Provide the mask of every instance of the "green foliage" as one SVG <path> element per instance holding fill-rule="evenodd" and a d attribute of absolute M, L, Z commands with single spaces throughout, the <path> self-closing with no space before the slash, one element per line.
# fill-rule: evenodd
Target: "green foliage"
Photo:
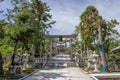
<path fill-rule="evenodd" d="M 120 64 L 120 54 L 118 53 L 111 53 L 110 56 L 109 60 L 114 61 L 115 61 L 116 64 Z"/>
<path fill-rule="evenodd" d="M 7 56 L 13 53 L 13 54 L 22 53 L 26 50 L 29 50 L 31 49 L 31 45 L 34 44 L 35 46 L 35 53 L 47 53 L 49 45 L 46 41 L 47 41 L 45 34 L 48 28 L 50 28 L 52 24 L 56 23 L 54 21 L 50 22 L 51 17 L 52 17 L 49 12 L 50 12 L 49 6 L 47 6 L 47 3 L 45 3 L 40 0 L 34 0 L 30 2 L 29 0 L 11 0 L 12 8 L 8 9 L 7 8 L 7 12 L 5 16 L 6 17 L 8 18 L 4 20 L 0 20 L 0 52 L 1 52 L 3 56 Z M 31 52 L 29 51 L 29 53 L 32 53 L 32 50 Z M 14 59 L 13 57 L 12 62 Z"/>
<path fill-rule="evenodd" d="M 3 27 L 5 28 L 3 28 L 7 39 L 16 45 L 14 47 L 14 52 L 12 53 L 16 53 L 17 49 L 21 47 L 22 47 L 22 50 L 29 49 L 28 47 L 30 47 L 27 45 L 31 44 L 35 44 L 36 48 L 36 53 L 40 53 L 39 50 L 40 50 L 44 51 L 45 47 L 45 33 L 47 29 L 48 28 L 52 26 L 50 25 L 55 23 L 48 20 L 52 17 L 51 16 L 49 13 L 50 10 L 46 3 L 43 2 L 39 0 L 31 1 L 33 2 L 25 1 L 20 1 L 12 0 L 13 9 L 8 9 L 7 11 L 9 12 L 5 15 L 7 15 L 9 23 L 8 24 Z M 21 46 L 18 46 L 19 45 Z"/>
<path fill-rule="evenodd" d="M 96 31 L 98 27 L 98 19 L 99 15 L 97 10 L 94 6 L 90 6 L 88 7 L 87 7 L 85 12 L 83 12 L 83 13 L 80 18 L 81 18 L 81 22 L 79 26 L 80 28 L 80 32 L 82 39 L 88 47 L 89 45 L 90 47 L 91 43 L 93 43 L 95 40 L 96 36 L 97 37 L 96 33 L 97 35 L 98 31 Z"/>
<path fill-rule="evenodd" d="M 5 44 L 1 46 L 0 47 L 0 52 L 1 52 L 3 56 L 7 56 L 11 54 L 12 54 L 13 50 L 13 49 L 14 48 L 9 45 Z"/>
<path fill-rule="evenodd" d="M 10 61 L 8 62 L 5 64 L 4 64 L 3 68 L 4 72 L 8 72 L 8 68 L 10 65 Z"/>
<path fill-rule="evenodd" d="M 46 39 L 45 34 L 47 30 L 47 29 L 51 27 L 51 24 L 54 24 L 54 22 L 49 22 L 49 19 L 52 17 L 49 13 L 50 10 L 46 3 L 43 2 L 39 0 L 36 0 L 34 1 L 30 4 L 31 10 L 32 13 L 35 14 L 34 19 L 35 22 L 33 22 L 37 24 L 34 24 L 35 33 L 33 35 L 32 40 L 33 38 L 32 43 L 35 44 L 36 50 L 35 49 L 36 53 L 40 54 L 38 53 L 44 53 L 45 51 Z"/>
<path fill-rule="evenodd" d="M 108 65 L 109 71 L 117 71 L 117 73 L 120 69 L 120 55 L 117 51 L 117 53 L 111 53 L 109 58 L 108 61 Z"/>
<path fill-rule="evenodd" d="M 5 34 L 4 36 L 4 32 L 3 28 L 6 24 L 7 23 L 3 20 L 0 20 L 0 39 L 4 38 Z"/>
<path fill-rule="evenodd" d="M 76 41 L 72 46 L 73 47 L 75 52 L 78 52 L 80 47 L 81 42 L 80 41 Z"/>

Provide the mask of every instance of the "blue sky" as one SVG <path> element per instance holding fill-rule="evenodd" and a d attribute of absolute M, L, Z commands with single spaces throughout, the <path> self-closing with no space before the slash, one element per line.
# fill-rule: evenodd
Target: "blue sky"
<path fill-rule="evenodd" d="M 75 27 L 75 26 L 79 24 L 80 20 L 79 16 L 85 11 L 86 7 L 87 7 L 91 5 L 95 6 L 98 9 L 99 13 L 104 19 L 109 20 L 113 19 L 117 19 L 118 22 L 120 22 L 120 12 L 119 8 L 120 4 L 120 0 L 42 0 L 43 2 L 47 2 L 47 5 L 50 6 L 51 11 L 50 12 L 51 15 L 53 15 L 52 18 L 53 21 L 57 21 L 56 22 L 53 26 L 53 28 L 49 29 L 51 35 L 52 34 L 70 34 L 74 33 Z M 11 7 L 10 2 L 10 0 L 5 0 L 5 2 L 0 3 L 0 10 L 6 10 L 6 8 L 10 8 Z M 119 24 L 116 28 L 120 33 L 120 26 Z M 2 17 L 1 15 L 0 17 Z"/>

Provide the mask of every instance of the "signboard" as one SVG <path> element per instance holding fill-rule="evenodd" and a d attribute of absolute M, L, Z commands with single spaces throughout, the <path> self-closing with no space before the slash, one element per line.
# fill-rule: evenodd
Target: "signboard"
<path fill-rule="evenodd" d="M 99 49 L 100 51 L 104 51 L 104 46 L 103 45 L 99 45 Z"/>

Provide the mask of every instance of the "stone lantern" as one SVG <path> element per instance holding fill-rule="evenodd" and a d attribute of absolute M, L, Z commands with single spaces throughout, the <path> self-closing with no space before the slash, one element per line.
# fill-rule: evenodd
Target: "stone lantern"
<path fill-rule="evenodd" d="M 80 55 L 77 51 L 75 54 L 75 62 L 76 66 L 79 66 L 79 61 Z"/>
<path fill-rule="evenodd" d="M 87 67 L 84 69 L 88 72 L 91 72 L 92 66 L 92 55 L 93 53 L 91 49 L 89 52 L 89 54 L 87 58 Z"/>
<path fill-rule="evenodd" d="M 88 57 L 87 68 L 89 72 L 89 68 L 90 70 L 92 63 L 91 65 L 92 61 L 92 51 L 91 50 L 89 51 L 90 53 Z"/>
<path fill-rule="evenodd" d="M 24 71 L 27 67 L 28 68 L 29 55 L 27 51 L 25 51 L 25 53 L 23 55 L 23 69 Z"/>
<path fill-rule="evenodd" d="M 20 56 L 16 54 L 14 60 L 14 65 L 20 66 L 19 65 Z"/>
<path fill-rule="evenodd" d="M 99 63 L 98 59 L 99 55 L 95 53 L 97 52 L 94 51 L 92 56 L 93 56 L 94 69 L 93 72 L 100 72 L 98 69 L 98 61 Z"/>

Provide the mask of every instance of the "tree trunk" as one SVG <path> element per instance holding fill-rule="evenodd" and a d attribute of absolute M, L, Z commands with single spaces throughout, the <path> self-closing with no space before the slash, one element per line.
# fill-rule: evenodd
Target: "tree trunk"
<path fill-rule="evenodd" d="M 84 40 L 84 53 L 87 57 L 86 52 L 86 45 Z"/>
<path fill-rule="evenodd" d="M 102 63 L 102 71 L 106 71 L 107 70 L 106 61 L 105 52 L 102 50 L 100 50 L 100 52 Z M 101 46 L 103 46 L 102 35 L 102 30 L 101 25 L 99 25 L 98 32 L 99 32 L 98 35 L 98 39 Z"/>
<path fill-rule="evenodd" d="M 14 49 L 12 57 L 12 61 L 11 65 L 14 65 L 14 60 L 15 56 L 17 53 L 18 45 L 18 41 L 16 40 L 15 42 Z"/>

